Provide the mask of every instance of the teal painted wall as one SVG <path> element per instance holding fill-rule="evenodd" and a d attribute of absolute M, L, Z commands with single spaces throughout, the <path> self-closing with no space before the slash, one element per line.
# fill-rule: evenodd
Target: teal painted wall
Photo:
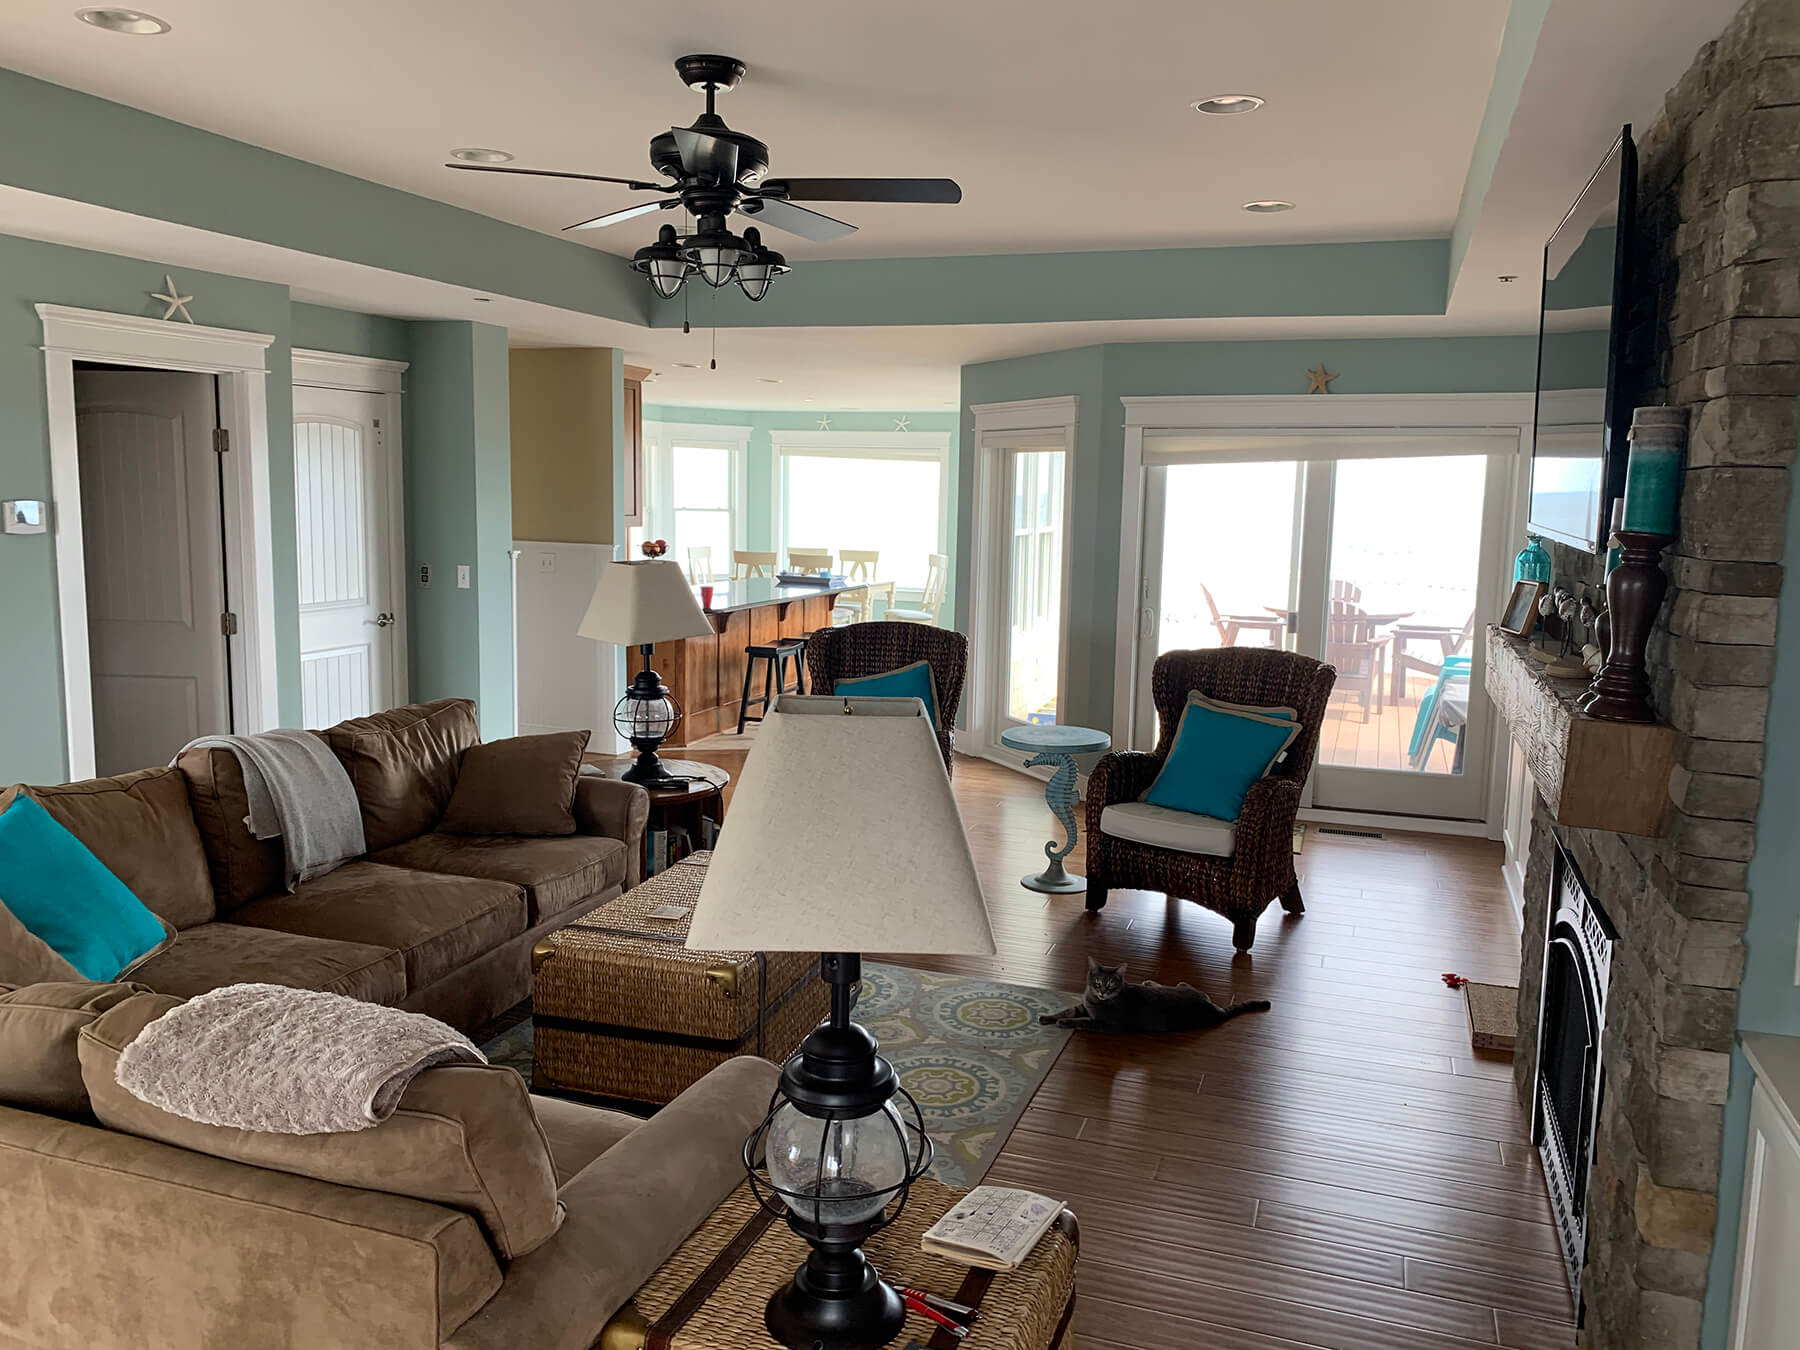
<path fill-rule="evenodd" d="M 949 515 L 950 527 L 948 544 L 952 585 L 957 572 L 957 527 L 960 492 L 959 419 L 955 412 L 859 411 L 830 410 L 770 411 L 735 410 L 646 404 L 643 410 L 644 420 L 745 427 L 751 428 L 747 451 L 747 503 L 746 548 L 757 551 L 770 551 L 776 548 L 772 515 L 775 461 L 771 432 L 778 431 L 817 430 L 820 418 L 829 417 L 833 430 L 857 432 L 895 430 L 895 419 L 906 415 L 914 432 L 950 432 Z"/>
<path fill-rule="evenodd" d="M 511 510 L 507 350 L 505 329 L 460 321 L 422 321 L 407 324 L 411 358 L 404 434 L 409 575 L 409 643 L 412 696 L 419 701 L 452 696 L 476 698 L 486 739 L 512 735 L 514 722 L 512 650 Z M 471 566 L 471 588 L 457 588 L 457 565 Z M 432 585 L 419 585 L 419 564 L 432 565 Z"/>
<path fill-rule="evenodd" d="M 1751 902 L 1745 935 L 1746 965 L 1738 1002 L 1739 1031 L 1800 1036 L 1800 987 L 1795 984 L 1796 953 L 1800 950 L 1800 833 L 1792 827 L 1800 818 L 1800 587 L 1784 584 L 1779 602 L 1775 668 L 1768 711 L 1764 769 L 1754 854 L 1749 866 L 1748 886 Z M 1721 1350 L 1726 1341 L 1740 1218 L 1753 1072 L 1741 1051 L 1734 1051 L 1724 1125 L 1718 1216 L 1704 1308 L 1702 1343 L 1709 1350 Z M 1800 511 L 1788 510 L 1784 558 L 1800 560 Z"/>
<path fill-rule="evenodd" d="M 1117 618 L 1124 425 L 1121 397 L 1160 395 L 1263 395 L 1303 393 L 1305 369 L 1322 361 L 1340 376 L 1331 387 L 1336 394 L 1484 393 L 1530 391 L 1536 379 L 1537 339 L 1530 336 L 1110 344 L 962 368 L 962 443 L 973 448 L 974 421 L 970 405 L 1074 394 L 1080 398 L 1073 484 L 1075 507 L 1071 545 L 1075 566 L 1070 578 L 1070 668 L 1066 673 L 1069 721 L 1111 727 Z M 1596 348 L 1604 354 L 1605 334 L 1551 334 L 1546 359 L 1553 387 L 1580 387 L 1577 376 Z M 974 456 L 962 456 L 963 502 L 972 500 Z M 966 617 L 970 599 L 967 579 L 958 579 L 955 613 Z M 973 523 L 966 511 L 957 518 L 960 550 L 968 549 Z"/>
<path fill-rule="evenodd" d="M 295 302 L 291 307 L 292 322 L 291 339 L 294 348 L 403 361 L 409 359 L 408 324 L 405 320 Z"/>
<path fill-rule="evenodd" d="M 162 306 L 148 299 L 149 292 L 163 289 L 165 271 L 177 274 L 199 323 L 275 335 L 267 356 L 271 497 L 276 519 L 289 525 L 274 531 L 275 619 L 282 721 L 299 722 L 297 597 L 292 503 L 291 380 L 288 294 L 285 287 L 0 235 L 0 498 L 50 498 L 49 439 L 41 321 L 32 306 L 44 302 L 131 315 L 161 316 Z M 66 777 L 63 700 L 52 535 L 0 536 L 0 633 L 4 633 L 7 697 L 0 701 L 0 781 L 60 782 Z"/>

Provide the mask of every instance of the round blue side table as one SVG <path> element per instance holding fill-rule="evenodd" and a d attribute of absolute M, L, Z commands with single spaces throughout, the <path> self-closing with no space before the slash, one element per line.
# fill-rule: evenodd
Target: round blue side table
<path fill-rule="evenodd" d="M 1045 788 L 1046 802 L 1066 833 L 1066 841 L 1059 850 L 1053 839 L 1044 845 L 1048 864 L 1043 872 L 1022 877 L 1021 884 L 1032 891 L 1056 894 L 1078 893 L 1086 890 L 1086 877 L 1066 873 L 1062 860 L 1073 850 L 1077 840 L 1077 821 L 1075 813 L 1077 774 L 1075 755 L 1105 751 L 1110 748 L 1110 735 L 1100 730 L 1074 726 L 1025 724 L 1004 729 L 1000 738 L 1004 746 L 1033 754 L 1026 767 L 1053 766 L 1055 770 Z"/>

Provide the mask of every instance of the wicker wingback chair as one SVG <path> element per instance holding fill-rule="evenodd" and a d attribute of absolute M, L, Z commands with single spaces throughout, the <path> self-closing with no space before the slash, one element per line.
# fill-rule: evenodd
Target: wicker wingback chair
<path fill-rule="evenodd" d="M 1152 670 L 1152 690 L 1160 727 L 1156 751 L 1110 753 L 1090 773 L 1087 798 L 1087 908 L 1103 908 L 1110 888 L 1146 889 L 1204 905 L 1232 922 L 1235 949 L 1249 951 L 1259 915 L 1277 897 L 1289 913 L 1303 913 L 1304 906 L 1293 864 L 1292 835 L 1302 790 L 1315 755 L 1321 725 L 1336 673 L 1332 667 L 1292 652 L 1265 648 L 1172 651 L 1159 656 Z M 1249 790 L 1236 826 L 1234 852 L 1226 858 L 1183 852 L 1106 835 L 1101 826 L 1102 813 L 1108 804 L 1136 801 L 1157 777 L 1171 748 L 1190 691 L 1233 703 L 1295 708 L 1301 728 L 1283 760 Z"/>
<path fill-rule="evenodd" d="M 815 630 L 807 645 L 807 671 L 813 693 L 830 694 L 837 680 L 882 674 L 922 660 L 929 662 L 936 691 L 940 723 L 938 736 L 947 771 L 951 770 L 951 732 L 956 717 L 967 668 L 968 640 L 957 632 L 917 623 L 880 621 Z"/>

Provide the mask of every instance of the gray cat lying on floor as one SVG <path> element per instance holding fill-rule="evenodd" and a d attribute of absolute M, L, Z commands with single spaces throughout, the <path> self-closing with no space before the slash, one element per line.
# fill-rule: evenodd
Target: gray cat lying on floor
<path fill-rule="evenodd" d="M 1184 983 L 1169 988 L 1149 981 L 1133 986 L 1125 981 L 1125 966 L 1103 966 L 1089 957 L 1087 985 L 1080 1003 L 1059 1013 L 1040 1015 L 1040 1023 L 1073 1029 L 1112 1033 L 1150 1033 L 1206 1030 L 1244 1013 L 1267 1011 L 1271 1006 L 1268 1000 L 1249 1000 L 1221 1007 L 1204 992 Z"/>

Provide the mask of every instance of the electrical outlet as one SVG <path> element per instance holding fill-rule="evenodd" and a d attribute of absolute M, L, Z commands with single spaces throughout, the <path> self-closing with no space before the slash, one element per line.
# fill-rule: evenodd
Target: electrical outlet
<path fill-rule="evenodd" d="M 552 552 L 542 552 L 537 555 L 537 570 L 541 573 L 554 573 L 556 564 L 556 554 Z"/>
<path fill-rule="evenodd" d="M 418 578 L 420 588 L 429 588 L 432 583 L 432 566 L 428 562 L 419 564 Z"/>
<path fill-rule="evenodd" d="M 458 589 L 469 589 L 471 584 L 471 567 L 467 564 L 457 564 L 456 582 Z"/>

